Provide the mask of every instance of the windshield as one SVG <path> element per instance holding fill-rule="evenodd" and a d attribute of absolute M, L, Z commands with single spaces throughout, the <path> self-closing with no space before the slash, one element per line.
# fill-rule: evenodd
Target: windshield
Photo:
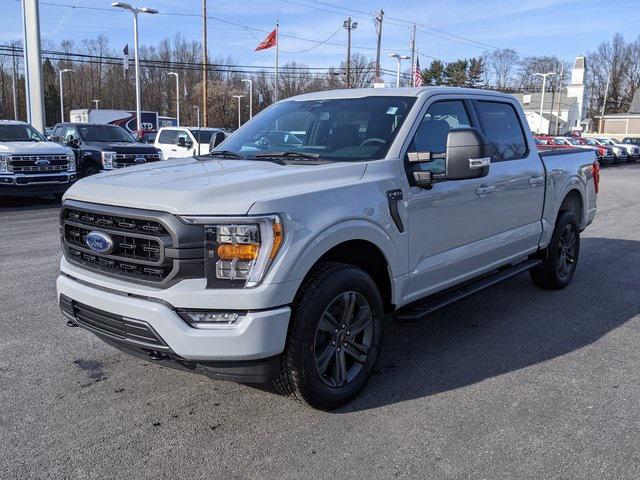
<path fill-rule="evenodd" d="M 614 145 L 614 144 L 611 140 L 607 139 L 598 139 L 599 142 L 605 145 Z"/>
<path fill-rule="evenodd" d="M 134 143 L 135 141 L 133 137 L 125 130 L 119 126 L 101 125 L 88 125 L 79 127 L 79 133 L 83 141 L 88 142 L 119 142 Z"/>
<path fill-rule="evenodd" d="M 0 141 L 5 142 L 37 142 L 46 141 L 44 137 L 36 130 L 31 126 L 27 124 L 11 124 L 7 125 L 0 125 Z"/>
<path fill-rule="evenodd" d="M 224 142 L 224 149 L 249 158 L 267 152 L 288 152 L 317 155 L 322 159 L 346 161 L 379 159 L 384 157 L 404 120 L 415 101 L 414 97 L 380 96 L 359 98 L 295 101 L 288 101 L 272 106 L 255 118 L 245 127 L 235 133 Z"/>
<path fill-rule="evenodd" d="M 566 138 L 565 141 L 566 141 L 572 145 L 581 145 L 581 144 L 578 140 L 571 138 Z"/>

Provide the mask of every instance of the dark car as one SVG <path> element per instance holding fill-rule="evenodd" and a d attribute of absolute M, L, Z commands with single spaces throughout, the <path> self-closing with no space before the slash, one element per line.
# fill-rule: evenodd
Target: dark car
<path fill-rule="evenodd" d="M 72 148 L 76 156 L 76 160 L 80 178 L 103 171 L 162 160 L 162 152 L 153 146 L 138 142 L 124 128 L 114 125 L 71 123 L 60 123 L 55 126 L 51 140 Z"/>

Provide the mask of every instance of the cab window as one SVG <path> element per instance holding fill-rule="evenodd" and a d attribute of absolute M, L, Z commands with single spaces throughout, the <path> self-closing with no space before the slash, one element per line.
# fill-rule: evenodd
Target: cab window
<path fill-rule="evenodd" d="M 491 161 L 503 161 L 520 159 L 526 157 L 528 151 L 523 129 L 515 109 L 510 103 L 485 101 L 480 101 L 476 103 L 478 116 L 489 145 L 489 150 Z"/>
<path fill-rule="evenodd" d="M 469 128 L 471 124 L 464 102 L 459 100 L 436 102 L 429 107 L 409 147 L 408 152 L 430 152 L 433 158 L 429 161 L 420 163 L 420 169 L 424 171 L 431 171 L 434 175 L 445 174 L 445 154 L 448 134 L 450 130 L 460 128 Z"/>
<path fill-rule="evenodd" d="M 165 144 L 176 145 L 179 133 L 181 133 L 177 130 L 163 130 L 160 134 L 158 139 L 158 143 Z"/>

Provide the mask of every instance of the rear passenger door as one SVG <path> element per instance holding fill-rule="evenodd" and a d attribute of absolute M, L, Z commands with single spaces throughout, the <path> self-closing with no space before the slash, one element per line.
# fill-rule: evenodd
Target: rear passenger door
<path fill-rule="evenodd" d="M 496 238 L 495 261 L 504 261 L 536 251 L 542 230 L 542 216 L 545 187 L 545 173 L 543 163 L 536 149 L 528 146 L 526 131 L 521 117 L 514 103 L 504 99 L 494 100 L 477 99 L 474 104 L 480 126 L 489 144 L 494 191 L 491 196 L 494 204 L 494 227 Z"/>

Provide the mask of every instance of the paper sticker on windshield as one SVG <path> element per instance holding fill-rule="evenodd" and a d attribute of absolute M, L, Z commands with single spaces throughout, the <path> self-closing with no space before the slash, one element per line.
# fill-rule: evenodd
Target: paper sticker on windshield
<path fill-rule="evenodd" d="M 397 105 L 392 107 L 389 107 L 389 108 L 386 113 L 389 115 L 395 115 L 397 113 L 398 109 Z"/>

